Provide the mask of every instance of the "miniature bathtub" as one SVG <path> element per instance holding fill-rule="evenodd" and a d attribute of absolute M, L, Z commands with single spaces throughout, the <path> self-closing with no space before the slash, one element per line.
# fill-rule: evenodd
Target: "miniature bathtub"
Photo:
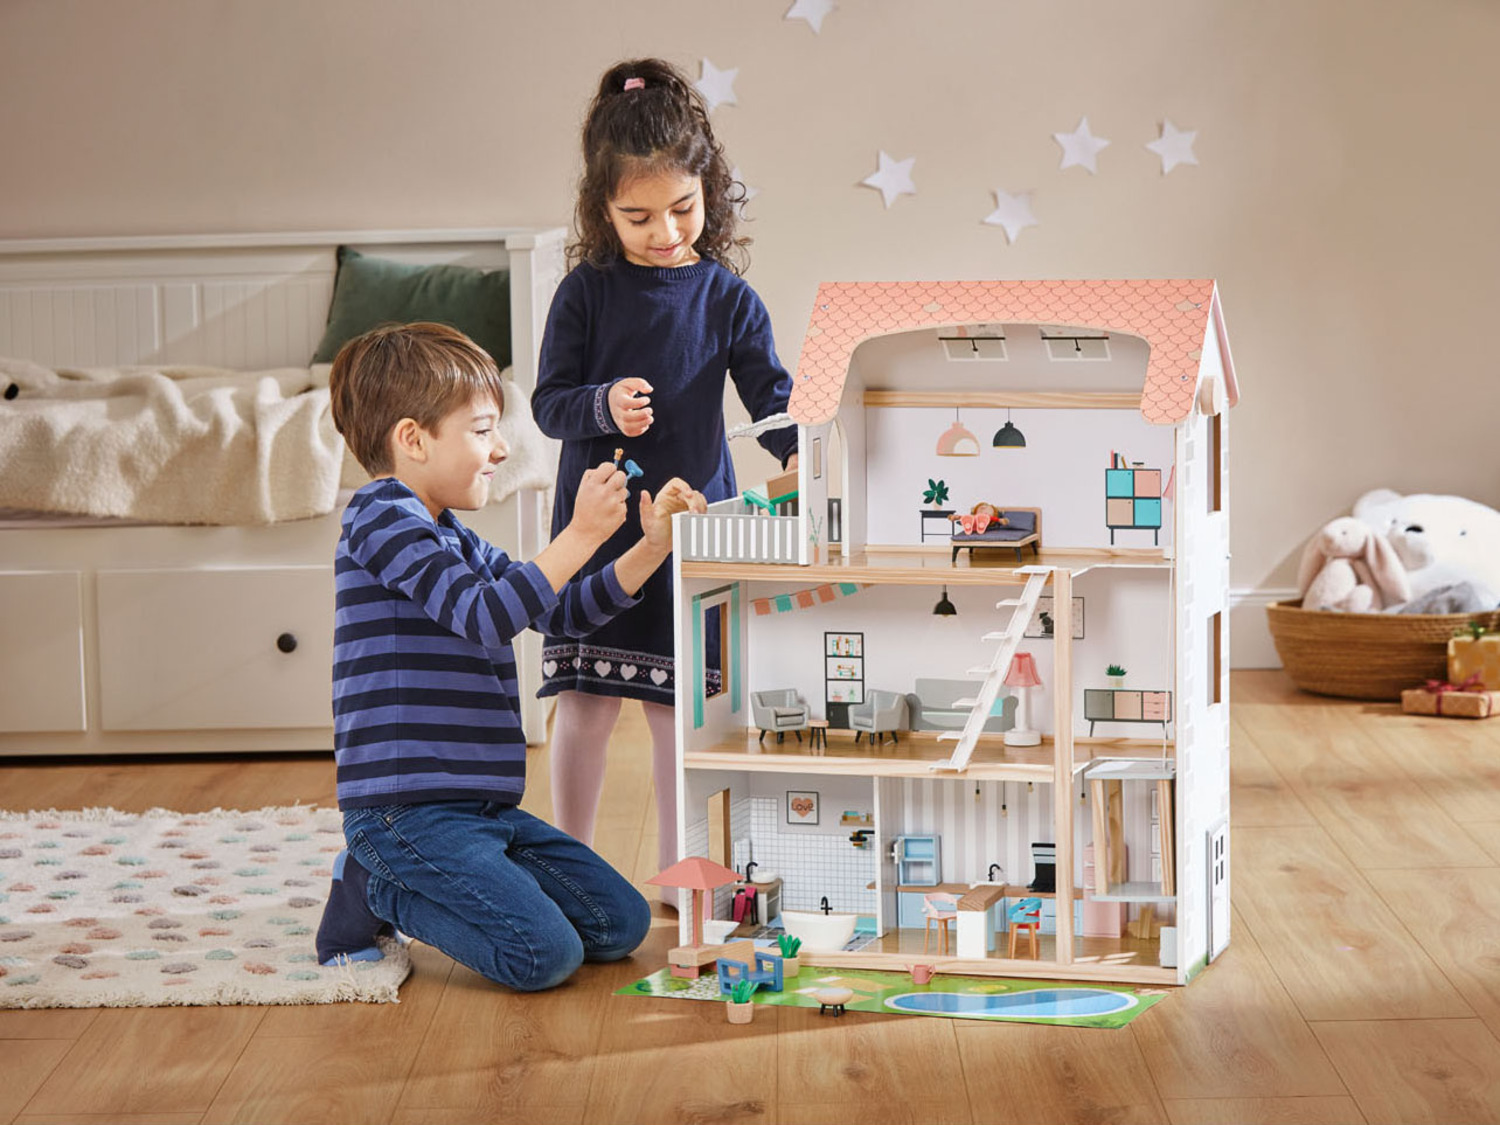
<path fill-rule="evenodd" d="M 820 911 L 800 911 L 783 909 L 781 913 L 781 924 L 788 934 L 801 940 L 802 944 L 799 954 L 841 951 L 853 936 L 858 918 L 856 913 L 824 913 Z"/>

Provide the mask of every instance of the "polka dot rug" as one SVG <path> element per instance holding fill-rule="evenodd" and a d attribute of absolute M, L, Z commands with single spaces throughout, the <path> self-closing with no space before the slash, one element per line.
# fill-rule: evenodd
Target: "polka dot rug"
<path fill-rule="evenodd" d="M 0 1008 L 329 1003 L 343 1001 L 397 1002 L 397 989 L 411 969 L 408 954 L 399 943 L 381 938 L 384 960 L 319 967 L 313 939 L 331 883 L 331 864 L 343 845 L 340 813 L 334 809 L 294 807 L 185 814 L 158 809 L 135 815 L 105 808 L 58 812 L 0 813 Z"/>

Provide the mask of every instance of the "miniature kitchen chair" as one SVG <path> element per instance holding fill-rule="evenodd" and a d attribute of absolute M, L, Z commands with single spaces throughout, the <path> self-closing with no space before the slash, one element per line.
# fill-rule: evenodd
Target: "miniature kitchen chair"
<path fill-rule="evenodd" d="M 924 932 L 924 954 L 928 952 L 932 926 L 935 921 L 939 928 L 939 955 L 946 955 L 948 951 L 949 923 L 957 919 L 958 896 L 949 893 L 935 892 L 923 895 L 923 914 L 926 921 L 926 928 Z"/>
<path fill-rule="evenodd" d="M 1018 940 L 1022 930 L 1028 931 L 1031 949 L 1031 958 L 1039 959 L 1039 932 L 1042 908 L 1041 900 L 1033 897 L 1021 898 L 1008 909 L 1008 956 L 1014 960 L 1017 955 Z"/>

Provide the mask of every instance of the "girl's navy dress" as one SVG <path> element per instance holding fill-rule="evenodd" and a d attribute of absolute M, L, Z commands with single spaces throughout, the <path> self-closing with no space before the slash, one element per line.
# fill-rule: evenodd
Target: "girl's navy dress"
<path fill-rule="evenodd" d="M 583 263 L 565 276 L 554 298 L 543 338 L 532 410 L 543 433 L 563 441 L 551 528 L 554 536 L 572 519 L 578 482 L 585 469 L 613 459 L 618 448 L 645 473 L 632 483 L 632 503 L 627 521 L 579 573 L 594 574 L 641 536 L 635 497 L 638 487 L 656 493 L 669 478 L 679 476 L 714 502 L 738 493 L 724 428 L 723 401 L 726 374 L 755 421 L 785 411 L 793 382 L 776 355 L 769 317 L 758 295 L 730 270 L 708 260 L 677 268 L 646 267 L 621 260 L 602 268 Z M 569 690 L 673 704 L 673 589 L 670 563 L 659 568 L 640 591 L 641 601 L 583 640 L 548 635 L 544 644 L 542 697 Z M 606 395 L 614 382 L 634 375 L 652 384 L 653 425 L 639 438 L 621 436 L 610 414 Z M 757 440 L 784 463 L 796 449 L 796 429 L 788 427 L 763 433 Z"/>

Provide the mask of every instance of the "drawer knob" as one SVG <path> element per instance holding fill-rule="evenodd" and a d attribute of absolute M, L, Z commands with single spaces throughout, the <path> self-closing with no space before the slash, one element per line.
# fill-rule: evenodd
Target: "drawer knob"
<path fill-rule="evenodd" d="M 279 635 L 276 640 L 276 646 L 280 652 L 288 654 L 294 652 L 298 645 L 298 641 L 295 635 L 288 632 Z"/>

